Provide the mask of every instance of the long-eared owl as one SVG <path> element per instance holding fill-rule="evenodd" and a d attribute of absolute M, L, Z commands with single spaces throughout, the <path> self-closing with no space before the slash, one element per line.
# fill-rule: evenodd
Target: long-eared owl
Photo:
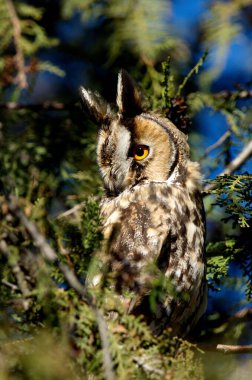
<path fill-rule="evenodd" d="M 200 174 L 198 164 L 190 161 L 187 136 L 177 128 L 170 120 L 155 113 L 142 111 L 141 95 L 130 76 L 123 69 L 118 75 L 117 100 L 117 111 L 99 95 L 80 86 L 80 96 L 83 104 L 92 119 L 100 126 L 97 148 L 97 159 L 104 185 L 105 196 L 101 203 L 101 211 L 104 239 L 109 241 L 108 258 L 110 268 L 115 277 L 116 288 L 120 293 L 125 288 L 132 296 L 127 302 L 128 312 L 142 315 L 155 333 L 160 333 L 165 327 L 170 326 L 175 334 L 185 336 L 195 325 L 205 310 L 206 305 L 205 254 L 205 233 L 204 212 L 199 187 Z M 160 286 L 159 292 L 153 290 L 158 282 Z M 157 278 L 163 278 L 160 285 Z"/>

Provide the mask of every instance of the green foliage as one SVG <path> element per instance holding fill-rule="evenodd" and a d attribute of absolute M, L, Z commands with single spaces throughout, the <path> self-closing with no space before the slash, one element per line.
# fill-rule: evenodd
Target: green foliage
<path fill-rule="evenodd" d="M 97 251 L 99 248 L 99 240 L 98 228 L 100 227 L 99 210 L 99 205 L 95 199 L 91 198 L 88 198 L 90 199 L 86 202 L 85 207 L 83 210 L 83 214 L 81 224 L 82 224 L 83 244 L 84 249 L 90 252 L 91 253 Z"/>
<path fill-rule="evenodd" d="M 195 74 L 198 74 L 200 69 L 204 63 L 206 59 L 208 54 L 208 50 L 206 50 L 200 59 L 197 63 L 191 70 L 184 79 L 183 82 L 179 85 L 176 96 L 180 96 L 181 94 L 181 92 L 187 83 L 190 78 Z"/>
<path fill-rule="evenodd" d="M 225 241 L 221 241 L 214 243 L 209 243 L 207 247 L 207 278 L 209 287 L 213 290 L 220 290 L 219 286 L 224 278 L 228 275 L 229 266 L 234 258 L 235 254 L 235 239 L 229 239 Z"/>
<path fill-rule="evenodd" d="M 223 221 L 227 222 L 231 220 L 234 228 L 238 225 L 242 228 L 247 228 L 251 226 L 252 214 L 252 176 L 247 174 L 242 175 L 227 175 L 216 177 L 216 179 L 209 181 L 215 188 L 211 193 L 217 195 L 214 205 L 225 208 L 225 211 L 228 215 L 223 218 Z"/>
<path fill-rule="evenodd" d="M 21 88 L 25 88 L 27 84 L 26 76 L 28 72 L 33 74 L 40 71 L 49 71 L 60 76 L 64 75 L 64 71 L 49 62 L 43 62 L 33 56 L 42 48 L 50 48 L 55 47 L 58 43 L 57 38 L 48 37 L 45 30 L 40 24 L 45 9 L 36 7 L 21 1 L 16 2 L 0 0 L 0 6 L 1 17 L 0 30 L 0 71 L 2 86 L 7 86 L 14 83 L 18 83 Z M 29 57 L 29 61 L 25 62 L 25 57 Z M 14 54 L 13 52 L 14 45 Z"/>
<path fill-rule="evenodd" d="M 173 94 L 174 90 L 173 85 L 173 78 L 171 72 L 171 59 L 172 58 L 168 57 L 167 61 L 163 62 L 163 64 L 162 66 L 164 78 L 162 84 L 164 89 L 163 94 L 164 107 L 165 109 L 169 109 L 171 106 L 171 98 Z"/>
<path fill-rule="evenodd" d="M 225 216 L 221 219 L 226 223 L 231 221 L 233 229 L 238 227 L 243 230 L 238 236 L 237 232 L 231 239 L 230 235 L 225 241 L 220 241 L 213 243 L 209 243 L 208 248 L 208 279 L 211 287 L 215 288 L 214 283 L 218 285 L 228 274 L 229 266 L 230 263 L 236 261 L 241 268 L 246 282 L 246 295 L 250 300 L 252 292 L 252 278 L 251 274 L 252 262 L 250 243 L 249 244 L 252 225 L 252 176 L 245 173 L 240 175 L 226 175 L 218 177 L 208 182 L 215 187 L 210 192 L 215 195 L 215 199 L 213 205 L 218 206 L 225 209 Z"/>
<path fill-rule="evenodd" d="M 21 35 L 20 44 L 21 49 L 23 50 L 25 55 L 31 55 L 37 52 L 41 47 L 46 48 L 55 46 L 58 42 L 58 39 L 47 38 L 45 31 L 37 22 L 40 21 L 43 15 L 43 9 L 35 7 L 22 3 L 17 4 L 16 11 L 17 9 L 17 14 L 20 18 Z"/>

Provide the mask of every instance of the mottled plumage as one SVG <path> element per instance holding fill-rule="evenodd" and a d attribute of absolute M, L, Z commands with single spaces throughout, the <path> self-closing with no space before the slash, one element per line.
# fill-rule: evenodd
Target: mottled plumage
<path fill-rule="evenodd" d="M 90 115 L 100 126 L 97 150 L 98 163 L 103 180 L 106 195 L 101 204 L 101 211 L 104 239 L 109 240 L 108 260 L 115 277 L 116 287 L 119 292 L 123 289 L 129 289 L 128 310 L 134 314 L 143 314 L 154 332 L 159 333 L 167 326 L 171 326 L 174 334 L 185 335 L 193 328 L 204 311 L 206 304 L 206 293 L 204 243 L 205 237 L 204 212 L 198 184 L 200 177 L 198 164 L 190 161 L 187 136 L 176 128 L 169 120 L 154 113 L 146 113 L 142 110 L 140 94 L 126 71 L 121 71 L 118 78 L 117 101 L 118 113 L 114 113 L 111 108 L 99 95 L 80 88 L 81 99 Z M 151 291 L 153 280 L 161 274 L 171 283 L 170 291 L 166 288 L 156 300 L 155 311 L 151 309 L 148 295 Z"/>

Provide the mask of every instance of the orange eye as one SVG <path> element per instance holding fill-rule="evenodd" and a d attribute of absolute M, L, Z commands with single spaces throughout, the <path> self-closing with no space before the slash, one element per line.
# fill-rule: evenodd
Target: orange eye
<path fill-rule="evenodd" d="M 135 160 L 142 160 L 148 156 L 149 152 L 149 147 L 145 145 L 136 145 L 133 150 L 133 156 Z"/>

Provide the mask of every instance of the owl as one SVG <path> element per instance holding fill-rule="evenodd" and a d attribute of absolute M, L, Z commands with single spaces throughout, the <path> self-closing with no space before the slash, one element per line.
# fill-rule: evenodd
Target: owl
<path fill-rule="evenodd" d="M 198 164 L 190 160 L 187 136 L 177 128 L 171 121 L 157 113 L 145 112 L 142 106 L 141 93 L 127 72 L 121 69 L 118 76 L 116 107 L 110 106 L 99 94 L 80 87 L 80 95 L 83 106 L 95 123 L 99 125 L 97 149 L 97 159 L 104 186 L 105 195 L 101 203 L 101 214 L 104 240 L 108 242 L 107 257 L 109 268 L 114 277 L 116 290 L 120 293 L 128 294 L 126 305 L 128 312 L 137 315 L 142 315 L 154 334 L 160 334 L 165 328 L 170 327 L 175 335 L 186 336 L 193 329 L 206 309 L 206 297 L 205 232 L 204 211 L 199 187 L 200 175 Z"/>

